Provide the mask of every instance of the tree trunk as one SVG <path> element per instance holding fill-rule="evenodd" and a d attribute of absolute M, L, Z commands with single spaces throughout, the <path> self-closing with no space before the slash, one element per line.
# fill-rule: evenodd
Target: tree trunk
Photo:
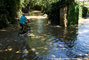
<path fill-rule="evenodd" d="M 60 25 L 64 27 L 67 27 L 67 6 L 66 6 L 62 8 L 60 8 Z"/>

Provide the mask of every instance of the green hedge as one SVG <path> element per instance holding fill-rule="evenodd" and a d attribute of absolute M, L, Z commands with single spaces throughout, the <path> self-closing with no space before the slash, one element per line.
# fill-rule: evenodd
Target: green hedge
<path fill-rule="evenodd" d="M 71 5 L 70 7 L 69 5 L 68 12 L 68 17 L 67 15 L 68 22 L 68 26 L 69 26 L 73 25 L 78 24 L 79 16 L 79 6 L 77 5 Z"/>

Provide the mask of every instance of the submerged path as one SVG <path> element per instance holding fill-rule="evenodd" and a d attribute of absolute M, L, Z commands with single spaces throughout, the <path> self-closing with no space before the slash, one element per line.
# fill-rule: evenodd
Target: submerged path
<path fill-rule="evenodd" d="M 71 58 L 87 58 L 88 60 L 89 54 L 89 20 L 86 20 L 85 23 L 80 23 L 78 27 L 73 27 L 66 29 L 59 26 L 54 26 L 48 25 L 48 21 L 47 20 L 46 15 L 42 15 L 40 17 L 40 15 L 38 16 L 36 11 L 31 13 L 32 14 L 34 13 L 35 16 L 29 16 L 28 14 L 27 18 L 29 19 L 29 18 L 31 19 L 31 23 L 28 24 L 31 26 L 31 30 L 30 34 L 26 35 L 18 36 L 18 32 L 19 28 L 17 30 L 17 27 L 12 27 L 11 29 L 9 28 L 0 30 L 0 59 L 3 60 L 54 60 L 52 59 L 56 60 L 59 59 L 59 60 Z"/>

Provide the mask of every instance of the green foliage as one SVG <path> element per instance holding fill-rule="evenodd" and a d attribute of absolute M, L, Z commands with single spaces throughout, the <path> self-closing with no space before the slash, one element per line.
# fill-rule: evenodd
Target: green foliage
<path fill-rule="evenodd" d="M 45 9 L 50 7 L 51 3 L 58 1 L 60 0 L 30 0 L 30 4 L 29 4 L 31 9 L 42 10 L 40 11 L 45 11 Z"/>
<path fill-rule="evenodd" d="M 59 22 L 59 12 L 60 14 L 59 9 L 59 2 L 54 2 L 56 3 L 51 3 L 53 4 L 49 7 L 51 8 L 46 9 L 46 12 L 48 15 L 49 20 L 50 18 L 51 24 L 57 24 L 58 26 Z"/>
<path fill-rule="evenodd" d="M 78 24 L 79 14 L 79 6 L 77 5 L 72 5 L 70 6 L 69 6 L 67 20 L 68 18 L 68 26 L 69 26 L 73 25 Z"/>
<path fill-rule="evenodd" d="M 8 26 L 10 24 L 12 24 L 16 22 L 16 17 L 17 17 L 19 12 L 20 12 L 23 7 L 25 8 L 29 3 L 30 0 L 0 0 L 0 28 L 2 28 Z"/>
<path fill-rule="evenodd" d="M 9 23 L 6 16 L 3 14 L 1 15 L 0 16 L 0 28 L 1 28 L 5 27 L 9 25 Z"/>
<path fill-rule="evenodd" d="M 87 7 L 89 6 L 88 1 L 84 0 L 85 1 L 76 1 L 76 2 L 80 7 L 80 11 L 79 9 L 80 13 L 80 17 L 83 18 L 81 17 L 86 17 L 86 16 L 88 12 L 88 8 Z"/>
<path fill-rule="evenodd" d="M 89 7 L 88 10 L 87 14 L 89 14 Z"/>
<path fill-rule="evenodd" d="M 52 24 L 59 24 L 59 18 L 60 20 L 59 16 L 60 12 L 59 13 L 60 8 L 61 8 L 68 5 L 73 3 L 73 0 L 68 1 L 70 0 L 0 0 L 0 27 L 5 27 L 12 23 L 15 23 L 16 21 L 16 19 L 15 18 L 19 16 L 21 13 L 21 12 L 25 12 L 23 13 L 27 12 L 25 13 L 29 12 L 29 9 L 35 9 L 40 10 L 48 14 L 50 21 L 51 19 Z M 2 24 L 4 25 L 1 25 Z"/>
<path fill-rule="evenodd" d="M 82 17 L 86 17 L 87 16 L 88 8 L 84 7 L 82 7 Z"/>
<path fill-rule="evenodd" d="M 59 24 L 60 18 L 60 13 L 63 13 L 61 12 L 60 12 L 60 8 L 62 8 L 66 6 L 68 7 L 68 11 L 67 15 L 68 13 L 67 17 L 68 21 L 68 26 L 76 24 L 78 24 L 79 14 L 79 6 L 75 4 L 77 3 L 74 2 L 74 0 L 69 0 L 71 1 L 67 0 L 62 0 L 55 2 L 51 4 L 51 7 L 46 10 L 46 12 L 48 15 L 49 19 L 50 19 L 52 24 Z"/>

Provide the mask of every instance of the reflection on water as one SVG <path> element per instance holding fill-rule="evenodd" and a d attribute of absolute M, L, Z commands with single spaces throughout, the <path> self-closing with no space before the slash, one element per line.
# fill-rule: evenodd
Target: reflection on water
<path fill-rule="evenodd" d="M 39 59 L 43 59 L 45 60 L 55 58 L 78 58 L 82 56 L 83 57 L 87 57 L 89 52 L 88 43 L 89 42 L 88 39 L 86 40 L 88 41 L 86 45 L 86 42 L 84 38 L 85 38 L 87 37 L 82 37 L 84 39 L 80 39 L 78 38 L 82 38 L 78 36 L 82 35 L 80 33 L 79 35 L 80 29 L 84 29 L 79 27 L 78 29 L 75 27 L 68 28 L 64 28 L 60 27 L 52 26 L 47 25 L 47 21 L 43 19 L 39 19 L 37 20 L 36 20 L 30 24 L 31 26 L 31 34 L 35 35 L 33 36 L 31 36 L 28 41 L 28 44 L 30 48 L 34 51 L 37 56 L 34 58 Z"/>
<path fill-rule="evenodd" d="M 18 36 L 16 31 L 12 31 L 8 32 L 6 30 L 2 30 L 0 31 L 0 35 L 3 35 L 1 36 L 0 37 L 0 56 L 1 60 L 48 60 L 48 59 L 50 60 L 54 58 L 55 58 L 54 60 L 58 59 L 56 58 L 60 58 L 60 59 L 61 60 L 61 58 L 81 58 L 89 57 L 89 35 L 88 37 L 89 33 L 88 34 L 89 30 L 89 23 L 87 22 L 77 28 L 76 27 L 64 28 L 63 28 L 59 26 L 52 26 L 47 24 L 47 19 L 43 19 L 39 18 L 41 19 L 32 19 L 32 22 L 30 24 L 31 28 L 31 32 L 30 35 L 27 36 L 27 35 Z M 7 38 L 4 38 L 5 37 Z"/>

